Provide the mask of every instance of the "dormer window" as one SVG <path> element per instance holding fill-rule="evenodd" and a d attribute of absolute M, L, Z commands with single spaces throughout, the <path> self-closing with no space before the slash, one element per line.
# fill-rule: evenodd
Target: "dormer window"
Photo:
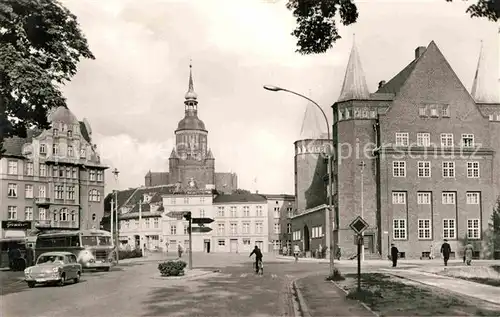
<path fill-rule="evenodd" d="M 423 117 L 427 116 L 427 106 L 420 106 L 419 109 L 419 116 Z"/>
<path fill-rule="evenodd" d="M 444 117 L 450 117 L 450 114 L 449 105 L 442 105 L 441 108 L 441 116 Z"/>
<path fill-rule="evenodd" d="M 53 130 L 53 136 L 57 137 L 58 135 L 58 130 L 59 129 L 55 128 Z"/>
<path fill-rule="evenodd" d="M 72 137 L 73 133 L 72 135 L 72 130 L 68 130 L 67 133 L 67 135 L 68 137 Z"/>
<path fill-rule="evenodd" d="M 438 117 L 438 108 L 437 110 L 436 106 L 432 106 L 430 110 L 430 113 L 431 117 Z"/>
<path fill-rule="evenodd" d="M 83 147 L 80 151 L 80 156 L 81 158 L 85 158 L 86 156 L 86 152 L 84 148 Z"/>

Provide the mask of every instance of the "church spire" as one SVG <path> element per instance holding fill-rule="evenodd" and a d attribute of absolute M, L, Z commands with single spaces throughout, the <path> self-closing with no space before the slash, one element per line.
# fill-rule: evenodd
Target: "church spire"
<path fill-rule="evenodd" d="M 300 132 L 300 140 L 311 139 L 321 139 L 326 133 L 320 128 L 325 127 L 324 119 L 321 116 L 320 110 L 312 103 L 308 101 L 304 115 Z M 311 90 L 309 90 L 309 97 L 312 98 Z"/>
<path fill-rule="evenodd" d="M 353 38 L 353 43 L 348 63 L 340 96 L 338 101 L 343 101 L 351 99 L 368 99 L 370 94 L 366 82 L 360 59 L 356 45 L 354 37 Z"/>
<path fill-rule="evenodd" d="M 480 51 L 477 65 L 473 81 L 472 89 L 471 90 L 471 94 L 473 98 L 476 102 L 495 102 L 495 98 L 491 95 L 487 86 L 487 66 L 484 59 L 483 42 L 481 41 Z"/>
<path fill-rule="evenodd" d="M 188 100 L 195 100 L 197 99 L 197 95 L 194 90 L 193 78 L 192 73 L 192 62 L 190 62 L 189 69 L 190 67 L 189 77 L 188 90 L 185 96 L 185 99 Z"/>

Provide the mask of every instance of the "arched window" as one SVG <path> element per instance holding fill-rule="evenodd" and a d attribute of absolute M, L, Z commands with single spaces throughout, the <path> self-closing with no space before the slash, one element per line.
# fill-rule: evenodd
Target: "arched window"
<path fill-rule="evenodd" d="M 96 197 L 96 201 L 100 202 L 101 198 L 100 196 L 100 192 L 96 190 L 95 189 Z"/>
<path fill-rule="evenodd" d="M 92 215 L 92 221 L 96 221 L 96 215 L 94 212 Z"/>
<path fill-rule="evenodd" d="M 76 218 L 76 211 L 74 210 L 72 211 L 71 212 L 71 220 L 72 222 L 76 222 L 77 221 Z"/>
<path fill-rule="evenodd" d="M 58 212 L 55 208 L 55 210 L 53 210 L 53 220 L 56 221 L 58 220 Z"/>
<path fill-rule="evenodd" d="M 68 212 L 67 208 L 62 208 L 60 214 L 60 221 L 68 221 Z"/>

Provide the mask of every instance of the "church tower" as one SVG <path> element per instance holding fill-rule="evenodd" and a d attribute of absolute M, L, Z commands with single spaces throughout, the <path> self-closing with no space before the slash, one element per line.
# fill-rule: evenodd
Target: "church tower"
<path fill-rule="evenodd" d="M 190 67 L 188 90 L 185 96 L 185 116 L 178 124 L 176 131 L 175 129 L 176 144 L 169 158 L 169 169 L 170 183 L 181 183 L 183 187 L 187 187 L 193 181 L 199 189 L 214 188 L 215 180 L 215 160 L 210 149 L 208 147 L 208 132 L 203 121 L 198 118 L 198 96 L 194 90 L 194 86 L 192 72 L 192 64 Z"/>

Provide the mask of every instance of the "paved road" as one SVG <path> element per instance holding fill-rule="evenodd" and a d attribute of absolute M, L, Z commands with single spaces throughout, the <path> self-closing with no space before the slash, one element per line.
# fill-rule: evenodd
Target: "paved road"
<path fill-rule="evenodd" d="M 63 287 L 48 287 L 42 286 L 30 289 L 20 280 L 7 283 L 3 286 L 4 291 L 1 297 L 2 316 L 8 317 L 37 316 L 64 317 L 71 316 L 195 316 L 266 316 L 289 315 L 291 306 L 288 297 L 287 288 L 291 280 L 304 274 L 325 271 L 329 268 L 326 264 L 279 262 L 265 257 L 265 274 L 262 278 L 253 273 L 252 260 L 243 255 L 208 255 L 195 257 L 195 263 L 201 263 L 208 270 L 219 269 L 221 272 L 191 280 L 175 280 L 160 278 L 157 269 L 157 261 L 138 263 L 123 264 L 109 272 L 84 273 L 80 284 L 69 284 Z"/>

